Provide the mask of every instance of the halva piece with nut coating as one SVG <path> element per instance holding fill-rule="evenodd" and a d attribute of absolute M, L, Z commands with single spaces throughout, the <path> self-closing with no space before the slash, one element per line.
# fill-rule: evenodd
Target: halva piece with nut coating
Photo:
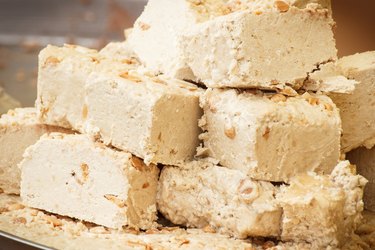
<path fill-rule="evenodd" d="M 21 182 L 21 196 L 24 204 L 31 207 L 45 210 L 54 213 L 71 217 L 109 227 L 118 229 L 124 226 L 146 229 L 153 227 L 156 216 L 156 194 L 159 170 L 155 165 L 146 166 L 142 160 L 127 153 L 114 150 L 94 141 L 86 135 L 70 135 L 59 133 L 53 133 L 48 136 L 44 136 L 34 145 L 28 148 L 20 165 L 22 175 Z"/>
<path fill-rule="evenodd" d="M 19 108 L 17 109 L 8 111 L 8 113 L 1 116 L 0 123 L 0 189 L 6 193 L 11 194 L 19 194 L 20 190 L 20 171 L 17 165 L 21 162 L 23 154 L 26 148 L 37 142 L 42 135 L 46 133 L 57 132 L 68 132 L 68 130 L 58 127 L 45 125 L 40 123 L 37 118 L 37 113 L 35 108 Z"/>
<path fill-rule="evenodd" d="M 175 224 L 208 229 L 240 238 L 246 238 L 250 236 L 258 236 L 271 237 L 280 235 L 280 227 L 281 209 L 276 205 L 274 197 L 277 189 L 270 182 L 254 181 L 239 171 L 217 166 L 207 161 L 202 160 L 198 161 L 194 161 L 178 167 L 170 166 L 165 167 L 162 171 L 159 183 L 157 199 L 158 210 L 167 218 Z"/>
<path fill-rule="evenodd" d="M 36 107 L 39 113 L 40 120 L 45 124 L 54 125 L 76 130 L 83 132 L 83 128 L 87 111 L 84 102 L 84 88 L 87 78 L 92 72 L 105 71 L 121 72 L 133 68 L 137 62 L 133 60 L 129 52 L 129 58 L 125 58 L 121 60 L 117 58 L 109 59 L 113 49 L 110 47 L 99 53 L 97 51 L 74 45 L 66 45 L 62 47 L 58 47 L 49 45 L 39 53 L 38 92 L 36 103 Z"/>
<path fill-rule="evenodd" d="M 314 173 L 310 173 L 298 176 L 292 179 L 290 186 L 282 186 L 280 192 L 276 197 L 283 210 L 281 226 L 281 240 L 285 241 L 300 242 L 307 242 L 313 244 L 316 249 L 320 249 L 330 247 L 336 248 L 342 246 L 351 237 L 361 221 L 361 214 L 363 210 L 363 189 L 367 181 L 361 176 L 355 174 L 355 167 L 351 165 L 347 160 L 339 163 L 333 171 L 331 175 L 320 176 Z"/>
<path fill-rule="evenodd" d="M 319 65 L 338 59 L 332 29 L 334 23 L 331 16 L 330 1 L 326 0 L 269 0 L 265 1 L 235 0 L 150 0 L 142 14 L 135 23 L 134 27 L 128 39 L 129 43 L 146 67 L 156 73 L 160 72 L 176 78 L 200 81 L 210 87 L 235 87 L 246 88 L 253 87 L 269 89 L 282 88 L 287 85 L 297 89 L 301 87 L 303 80 L 307 78 L 308 73 L 318 69 Z"/>
<path fill-rule="evenodd" d="M 353 55 L 341 58 L 337 64 L 336 70 L 347 78 L 355 80 L 359 82 L 351 93 L 338 93 L 328 94 L 340 110 L 340 114 L 342 121 L 343 134 L 341 142 L 342 152 L 347 152 L 358 147 L 363 146 L 369 149 L 375 145 L 375 100 L 374 96 L 375 90 L 375 51 L 372 51 Z"/>
<path fill-rule="evenodd" d="M 198 87 L 183 81 L 166 79 L 161 77 L 150 77 L 140 74 L 135 71 L 125 71 L 118 74 L 94 73 L 88 79 L 86 89 L 87 125 L 85 131 L 90 134 L 101 138 L 105 144 L 114 146 L 120 149 L 128 151 L 142 158 L 147 162 L 169 164 L 175 164 L 191 160 L 196 153 L 199 142 L 198 138 L 201 131 L 198 125 L 198 121 L 202 115 L 202 111 L 199 105 L 199 97 L 202 92 Z"/>
<path fill-rule="evenodd" d="M 71 128 L 80 132 L 100 137 L 104 143 L 130 152 L 150 163 L 176 164 L 193 158 L 199 143 L 198 136 L 201 132 L 198 126 L 198 121 L 203 113 L 199 105 L 199 96 L 202 91 L 194 85 L 180 80 L 171 80 L 160 76 L 156 77 L 145 72 L 140 69 L 137 60 L 128 52 L 119 57 L 114 52 L 127 44 L 111 44 L 99 53 L 77 46 L 66 46 L 61 48 L 49 46 L 40 53 L 37 109 L 41 120 L 45 123 Z"/>
<path fill-rule="evenodd" d="M 329 174 L 339 161 L 340 149 L 341 122 L 337 108 L 329 97 L 307 93 L 293 97 L 287 97 L 281 94 L 267 94 L 260 91 L 247 91 L 243 92 L 235 90 L 208 89 L 202 98 L 201 105 L 204 110 L 204 115 L 199 124 L 205 132 L 200 136 L 205 146 L 199 150 L 199 154 L 205 154 L 220 161 L 222 166 L 240 170 L 247 174 L 254 179 L 279 182 L 289 182 L 290 178 L 298 174 L 313 171 L 323 174 Z"/>

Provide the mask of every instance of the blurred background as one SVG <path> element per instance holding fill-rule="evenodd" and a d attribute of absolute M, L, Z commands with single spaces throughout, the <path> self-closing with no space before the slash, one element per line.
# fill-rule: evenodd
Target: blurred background
<path fill-rule="evenodd" d="M 0 0 L 0 86 L 17 99 L 25 106 L 33 106 L 36 95 L 37 63 L 37 54 L 42 47 L 49 43 L 59 45 L 66 43 L 73 43 L 93 48 L 100 48 L 110 41 L 124 40 L 123 29 L 131 27 L 136 18 L 143 10 L 146 0 Z M 343 56 L 375 49 L 375 0 L 332 0 L 334 17 L 337 24 L 335 31 L 339 56 Z"/>

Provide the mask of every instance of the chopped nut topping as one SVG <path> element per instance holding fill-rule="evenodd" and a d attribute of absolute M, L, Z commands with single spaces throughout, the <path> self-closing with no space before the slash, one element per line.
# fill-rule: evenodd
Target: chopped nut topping
<path fill-rule="evenodd" d="M 120 199 L 115 195 L 109 194 L 104 195 L 105 198 L 110 201 L 117 205 L 118 207 L 122 208 L 126 206 L 126 202 Z"/>
<path fill-rule="evenodd" d="M 16 217 L 13 221 L 14 223 L 21 224 L 26 224 L 27 221 L 26 220 L 24 217 Z"/>
<path fill-rule="evenodd" d="M 100 63 L 99 59 L 95 57 L 91 57 L 92 62 L 97 63 L 95 64 Z"/>
<path fill-rule="evenodd" d="M 190 242 L 188 239 L 184 239 L 180 244 L 180 246 L 187 244 L 191 243 Z"/>
<path fill-rule="evenodd" d="M 290 87 L 286 87 L 280 91 L 280 93 L 287 96 L 293 96 L 291 97 L 296 96 L 298 95 L 297 91 L 296 91 Z"/>
<path fill-rule="evenodd" d="M 230 139 L 234 139 L 236 136 L 236 131 L 234 127 L 233 126 L 229 128 L 224 128 L 224 132 L 226 136 Z"/>
<path fill-rule="evenodd" d="M 37 216 L 37 215 L 39 211 L 34 209 L 30 211 L 30 215 L 33 216 Z"/>
<path fill-rule="evenodd" d="M 140 77 L 133 74 L 129 74 L 129 72 L 124 72 L 119 75 L 119 76 L 123 78 L 137 83 L 142 82 L 142 79 Z"/>
<path fill-rule="evenodd" d="M 86 163 L 82 163 L 80 167 L 82 171 L 82 175 L 84 183 L 86 181 L 87 181 L 89 173 L 89 167 Z"/>
<path fill-rule="evenodd" d="M 47 216 L 44 218 L 48 221 L 47 222 L 51 224 L 55 227 L 63 226 L 62 225 L 62 224 L 61 220 L 58 219 L 54 216 Z"/>
<path fill-rule="evenodd" d="M 84 105 L 82 111 L 82 118 L 85 119 L 87 118 L 88 113 L 88 109 L 87 105 Z"/>
<path fill-rule="evenodd" d="M 308 97 L 308 102 L 312 105 L 319 105 L 320 104 L 320 100 L 319 99 L 314 97 L 310 97 L 309 99 Z"/>
<path fill-rule="evenodd" d="M 121 61 L 122 63 L 131 65 L 132 64 L 137 64 L 137 60 L 136 60 L 132 58 L 130 59 L 124 59 Z"/>
<path fill-rule="evenodd" d="M 271 101 L 276 102 L 285 102 L 287 99 L 284 95 L 280 94 L 276 94 L 271 97 Z"/>
<path fill-rule="evenodd" d="M 325 109 L 329 111 L 333 111 L 333 106 L 327 103 L 324 104 Z"/>
<path fill-rule="evenodd" d="M 258 197 L 258 189 L 257 185 L 250 180 L 246 179 L 242 179 L 244 180 L 241 180 L 237 190 L 238 190 L 238 192 L 241 196 L 241 197 L 246 203 L 250 203 L 255 199 Z"/>
<path fill-rule="evenodd" d="M 62 61 L 57 58 L 52 56 L 51 56 L 49 57 L 48 57 L 45 61 L 43 65 L 43 67 L 51 66 L 55 66 L 61 62 Z"/>
<path fill-rule="evenodd" d="M 8 206 L 8 210 L 10 211 L 19 210 L 25 208 L 25 206 L 21 204 L 12 204 Z"/>
<path fill-rule="evenodd" d="M 208 226 L 205 226 L 202 230 L 207 233 L 216 233 L 216 230 L 212 227 L 210 225 L 206 225 Z"/>
<path fill-rule="evenodd" d="M 275 3 L 275 7 L 281 12 L 287 12 L 289 9 L 289 4 L 281 0 L 276 0 Z"/>
<path fill-rule="evenodd" d="M 147 182 L 143 184 L 142 187 L 144 189 L 148 188 L 148 187 L 151 185 Z"/>
<path fill-rule="evenodd" d="M 140 171 L 144 171 L 144 169 L 146 166 L 142 159 L 141 159 L 137 157 L 133 156 L 131 159 L 131 163 L 133 167 Z"/>
<path fill-rule="evenodd" d="M 148 24 L 141 22 L 139 22 L 139 26 L 141 29 L 141 30 L 145 31 L 149 29 L 150 29 L 151 26 Z"/>
<path fill-rule="evenodd" d="M 266 127 L 265 131 L 262 136 L 264 137 L 262 138 L 266 138 L 264 139 L 268 140 L 270 133 L 270 128 L 268 127 Z"/>

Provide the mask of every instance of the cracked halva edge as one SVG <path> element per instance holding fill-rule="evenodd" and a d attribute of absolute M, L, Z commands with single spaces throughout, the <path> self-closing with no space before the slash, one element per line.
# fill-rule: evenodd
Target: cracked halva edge
<path fill-rule="evenodd" d="M 330 1 L 226 1 L 150 0 L 144 11 L 135 23 L 134 27 L 129 36 L 128 41 L 143 64 L 154 73 L 163 73 L 175 78 L 200 81 L 209 87 L 238 87 L 245 88 L 254 87 L 268 89 L 282 88 L 290 86 L 296 89 L 300 88 L 308 72 L 312 72 L 319 65 L 328 61 L 336 61 L 337 55 L 332 29 L 333 23 L 330 12 Z M 322 50 L 321 43 L 326 45 Z"/>

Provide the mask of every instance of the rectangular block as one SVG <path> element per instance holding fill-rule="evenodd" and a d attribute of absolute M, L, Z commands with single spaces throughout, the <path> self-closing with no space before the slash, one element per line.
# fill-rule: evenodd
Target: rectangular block
<path fill-rule="evenodd" d="M 128 151 L 144 159 L 148 163 L 176 164 L 192 159 L 199 144 L 199 135 L 201 131 L 198 126 L 198 121 L 202 115 L 202 111 L 199 106 L 199 96 L 201 92 L 196 86 L 177 80 L 170 80 L 159 78 L 151 78 L 141 75 L 134 71 L 130 71 L 118 75 L 108 74 L 92 74 L 87 82 L 86 91 L 87 127 L 85 131 L 90 134 L 97 135 L 108 145 L 112 145 L 120 149 Z"/>
<path fill-rule="evenodd" d="M 85 83 L 88 77 L 92 72 L 103 71 L 112 71 L 121 72 L 130 68 L 132 61 L 112 63 L 105 55 L 110 53 L 104 51 L 102 56 L 95 50 L 73 45 L 66 45 L 63 47 L 57 47 L 49 45 L 39 53 L 38 90 L 38 94 L 36 104 L 41 120 L 46 124 L 59 126 L 71 129 L 72 128 L 81 132 L 83 128 L 84 118 L 86 112 L 84 104 L 84 89 Z"/>
<path fill-rule="evenodd" d="M 40 53 L 40 75 L 38 85 L 38 96 L 37 105 L 42 121 L 46 123 L 72 128 L 81 132 L 100 137 L 105 143 L 130 152 L 143 159 L 147 162 L 170 164 L 174 164 L 192 159 L 199 144 L 198 136 L 201 131 L 198 126 L 198 120 L 203 112 L 199 106 L 199 97 L 201 90 L 194 85 L 180 80 L 170 80 L 162 76 L 156 77 L 143 72 L 134 57 L 119 59 L 116 54 L 117 46 L 124 47 L 124 44 L 114 44 L 104 49 L 99 53 L 79 47 L 48 47 Z M 43 68 L 49 58 L 57 58 L 53 65 Z M 112 59 L 107 58 L 113 54 Z"/>
<path fill-rule="evenodd" d="M 129 43 L 146 67 L 155 72 L 161 72 L 176 78 L 200 81 L 209 87 L 230 87 L 251 88 L 255 87 L 268 89 L 283 88 L 287 85 L 296 89 L 300 88 L 303 81 L 307 77 L 307 73 L 316 70 L 320 64 L 338 59 L 332 30 L 333 22 L 330 8 L 331 2 L 326 0 L 268 1 L 219 1 L 205 0 L 201 1 L 187 0 L 150 0 L 142 14 L 138 19 L 128 39 Z"/>
<path fill-rule="evenodd" d="M 357 166 L 358 173 L 364 176 L 369 181 L 365 187 L 364 196 L 364 204 L 366 209 L 375 212 L 375 148 L 367 149 L 362 147 L 352 151 L 347 154 L 347 159 L 352 163 Z"/>
<path fill-rule="evenodd" d="M 109 227 L 119 229 L 123 226 L 127 226 L 144 229 L 152 227 L 156 218 L 156 210 L 155 201 L 159 170 L 155 165 L 146 166 L 143 161 L 125 152 L 120 152 L 93 141 L 87 135 L 69 135 L 58 133 L 53 133 L 48 136 L 44 136 L 34 145 L 28 148 L 20 165 L 21 171 L 21 195 L 24 205 L 45 210 L 57 214 L 71 217 Z"/>
<path fill-rule="evenodd" d="M 69 132 L 68 130 L 53 126 L 44 125 L 39 122 L 37 118 L 37 113 L 35 108 L 19 108 L 17 109 L 8 111 L 8 113 L 1 116 L 0 123 L 0 189 L 8 194 L 19 194 L 20 190 L 20 171 L 17 165 L 21 162 L 23 154 L 26 148 L 34 144 L 44 133 L 59 132 Z"/>
<path fill-rule="evenodd" d="M 343 75 L 350 79 L 353 79 L 360 83 L 355 85 L 354 91 L 352 93 L 344 94 L 328 94 L 340 110 L 340 114 L 342 121 L 343 134 L 341 142 L 343 152 L 348 152 L 353 149 L 362 146 L 371 149 L 375 144 L 375 118 L 374 114 L 375 110 L 375 100 L 374 96 L 375 90 L 375 51 L 372 51 L 345 57 L 340 59 L 337 64 L 337 70 Z"/>
<path fill-rule="evenodd" d="M 280 193 L 277 195 L 277 199 L 283 210 L 283 215 L 281 225 L 282 230 L 281 237 L 281 241 L 306 242 L 311 243 L 315 249 L 324 249 L 328 247 L 336 248 L 341 246 L 353 236 L 355 230 L 361 222 L 361 214 L 363 210 L 363 189 L 367 181 L 361 176 L 355 174 L 355 167 L 350 165 L 349 161 L 344 161 L 339 163 L 330 176 L 319 176 L 314 173 L 307 174 L 295 177 L 291 182 L 290 186 L 283 186 Z"/>
<path fill-rule="evenodd" d="M 305 94 L 301 96 L 289 97 L 279 94 L 267 94 L 260 91 L 246 92 L 231 90 L 209 89 L 202 98 L 201 105 L 205 112 L 200 124 L 205 133 L 200 136 L 204 143 L 204 148 L 200 150 L 200 154 L 205 154 L 220 161 L 222 166 L 240 170 L 255 179 L 279 182 L 289 182 L 290 178 L 298 174 L 312 171 L 329 174 L 338 162 L 340 153 L 340 145 L 341 123 L 338 110 L 328 97 L 321 95 Z"/>
<path fill-rule="evenodd" d="M 4 89 L 0 87 L 0 115 L 6 113 L 8 110 L 21 107 L 21 106 L 20 102 L 15 99 L 6 93 Z"/>
<path fill-rule="evenodd" d="M 253 181 L 244 174 L 239 171 L 217 166 L 208 162 L 200 161 L 196 161 L 177 167 L 165 167 L 162 171 L 159 183 L 157 199 L 158 208 L 161 213 L 173 223 L 190 227 L 196 227 L 201 228 L 210 227 L 218 232 L 241 238 L 246 238 L 250 236 L 258 236 L 271 237 L 280 235 L 280 229 L 281 209 L 276 205 L 274 197 L 277 189 L 270 183 L 258 181 Z"/>

